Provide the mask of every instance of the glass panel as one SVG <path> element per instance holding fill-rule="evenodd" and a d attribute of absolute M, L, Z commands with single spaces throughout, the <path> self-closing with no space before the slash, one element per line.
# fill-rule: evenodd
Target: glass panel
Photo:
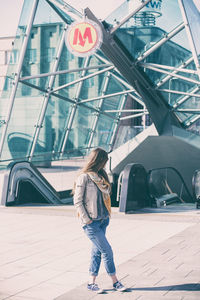
<path fill-rule="evenodd" d="M 54 71 L 53 68 L 56 58 L 58 49 L 64 29 L 65 25 L 63 21 L 47 3 L 45 0 L 40 0 L 39 3 L 31 32 L 30 38 L 28 44 L 23 64 L 21 77 L 31 76 Z M 49 76 L 27 80 L 30 83 L 38 86 L 43 88 L 47 87 L 49 80 Z"/>
<path fill-rule="evenodd" d="M 100 74 L 89 78 L 89 79 L 84 80 L 79 98 L 81 100 L 93 98 L 102 95 L 104 87 L 105 81 L 105 79 L 108 74 L 107 72 L 104 72 Z M 89 62 L 88 67 L 97 66 L 103 63 L 93 56 L 91 56 Z M 91 74 L 95 74 L 97 72 L 102 70 L 103 72 L 103 68 L 101 68 L 101 69 L 97 67 L 97 68 L 89 70 L 86 72 L 85 76 L 87 76 Z M 97 106 L 99 101 L 93 101 L 88 103 L 91 104 L 89 105 L 95 106 L 95 103 Z"/>
<path fill-rule="evenodd" d="M 171 41 L 167 41 L 167 42 L 147 56 L 144 61 L 146 63 L 151 63 L 168 66 L 177 67 L 181 66 L 181 65 L 191 57 L 191 51 L 188 50 L 184 48 L 178 44 Z M 161 69 L 161 71 L 148 69 L 148 67 L 143 69 L 149 77 L 153 81 L 157 84 L 161 82 L 160 81 L 164 80 L 167 75 L 165 72 L 173 73 L 175 71 L 167 68 Z M 183 73 L 184 74 L 179 73 L 177 74 L 182 75 L 188 77 L 192 77 L 191 74 Z"/>
<path fill-rule="evenodd" d="M 175 78 L 169 78 L 171 79 L 167 82 L 165 84 L 162 88 L 167 88 L 165 89 L 169 90 L 186 93 L 192 93 L 192 92 L 196 86 L 192 83 L 184 80 L 182 80 Z M 189 103 L 190 102 L 185 100 L 187 100 L 189 97 L 189 96 L 178 94 L 171 92 L 167 93 L 162 93 L 169 105 L 173 106 L 175 105 L 176 107 L 180 105 L 178 104 L 181 103 L 184 101 L 186 101 L 185 103 L 187 105 L 185 106 L 186 108 Z M 190 107 L 189 105 L 188 107 Z"/>
<path fill-rule="evenodd" d="M 185 123 L 189 123 L 187 122 L 192 121 L 193 117 L 195 120 L 197 116 L 200 112 L 200 98 L 198 97 L 193 97 L 185 96 L 184 99 L 185 101 L 178 106 L 177 109 L 184 109 L 190 111 L 190 109 L 193 110 L 197 110 L 195 113 L 195 111 L 188 114 L 188 113 L 183 114 L 182 112 L 181 116 L 181 120 Z M 193 113 L 194 115 L 191 114 Z"/>
<path fill-rule="evenodd" d="M 142 52 L 144 52 L 151 47 L 162 38 L 164 37 L 166 33 L 171 31 L 182 22 L 182 18 L 178 2 L 177 0 L 170 0 L 166 1 L 151 1 L 141 10 L 134 16 L 125 23 L 122 27 L 118 29 L 116 33 L 118 37 L 127 48 L 129 51 L 135 58 L 141 55 Z M 143 1 L 137 0 L 131 0 L 123 3 L 121 7 L 110 16 L 106 20 L 107 22 L 115 25 L 119 23 L 122 19 L 133 11 L 142 4 Z"/>
<path fill-rule="evenodd" d="M 34 153 L 34 157 L 33 161 L 48 160 L 53 160 L 59 158 L 60 144 L 64 137 L 65 130 L 67 125 L 71 110 L 71 104 L 66 101 L 60 99 L 56 97 L 51 96 L 48 103 L 47 109 L 41 130 L 40 131 L 39 138 L 36 144 L 36 147 Z"/>
<path fill-rule="evenodd" d="M 107 151 L 109 151 L 109 144 L 111 140 L 112 134 L 113 136 L 113 132 L 115 125 L 115 124 L 114 120 L 104 115 L 100 115 L 98 121 L 97 125 L 92 142 L 91 146 L 94 147 L 98 147 L 96 146 L 102 147 Z"/>
<path fill-rule="evenodd" d="M 115 96 L 107 98 L 104 98 L 103 103 L 101 109 L 103 111 L 108 111 L 117 110 L 120 108 L 122 99 L 123 99 L 124 95 L 115 95 Z M 124 91 L 125 90 L 123 86 L 113 78 L 111 77 L 108 84 L 105 95 L 107 95 Z M 110 116 L 111 115 L 113 117 L 119 116 L 119 113 L 117 112 L 108 112 Z"/>
<path fill-rule="evenodd" d="M 20 51 L 24 39 L 27 26 L 27 25 L 29 21 L 31 10 L 32 10 L 33 2 L 28 0 L 25 0 L 23 6 L 22 10 L 18 27 L 16 34 L 16 37 L 14 42 L 13 49 L 12 53 L 9 55 L 8 62 L 9 64 L 8 71 L 7 73 L 9 77 L 16 71 L 16 68 L 18 61 Z"/>
<path fill-rule="evenodd" d="M 121 92 L 126 89 L 124 87 L 120 82 L 119 82 L 111 76 L 111 78 L 109 80 L 108 86 L 106 90 L 106 93 L 104 94 L 110 94 L 114 93 Z"/>
<path fill-rule="evenodd" d="M 191 118 L 192 118 L 193 115 L 188 113 L 176 112 L 176 114 L 181 121 L 183 122 Z"/>
<path fill-rule="evenodd" d="M 80 106 L 79 106 L 76 111 L 75 117 L 74 118 L 72 127 L 70 131 L 69 135 L 65 149 L 65 154 L 71 156 L 77 156 L 84 155 L 86 152 L 92 125 L 94 121 L 95 116 L 95 112 L 92 111 L 87 108 Z"/>
<path fill-rule="evenodd" d="M 7 99 L 1 99 L 0 97 L 0 138 L 1 140 L 2 130 L 3 130 L 3 126 L 5 126 L 7 111 Z"/>
<path fill-rule="evenodd" d="M 27 97 L 18 95 L 21 94 L 20 90 L 23 90 L 24 84 L 19 83 L 18 89 L 18 93 L 15 99 L 11 118 L 9 124 L 3 149 L 2 158 L 0 159 L 8 159 L 15 158 L 15 159 L 19 158 L 24 159 L 28 154 L 29 148 L 31 144 L 38 118 L 41 108 L 43 101 L 43 93 L 40 93 L 36 96 Z M 29 95 L 32 95 L 32 90 L 30 87 L 26 87 L 28 92 Z"/>
<path fill-rule="evenodd" d="M 86 61 L 82 58 L 76 57 L 70 53 L 67 49 L 65 45 L 64 45 L 61 56 L 58 69 L 60 71 L 68 71 L 72 70 L 72 72 L 67 73 L 58 75 L 56 75 L 56 79 L 54 83 L 54 89 L 57 88 L 74 81 L 80 78 L 81 74 L 82 71 L 78 71 L 79 70 L 78 69 L 83 67 L 84 65 L 84 61 Z M 69 86 L 59 90 L 58 93 L 59 94 L 70 99 L 74 99 L 77 97 L 75 97 L 78 87 L 78 82 L 77 84 L 73 84 Z M 76 69 L 77 71 L 73 71 L 75 70 Z"/>
<path fill-rule="evenodd" d="M 7 73 L 7 77 L 6 77 L 4 86 L 3 91 L 1 97 L 4 98 L 9 98 L 13 84 L 12 84 L 15 74 L 17 71 L 18 62 L 19 62 L 20 51 L 22 47 L 28 22 L 29 22 L 29 19 L 33 3 L 32 1 L 26 0 L 24 2 L 22 11 L 18 27 L 16 34 L 16 38 L 15 38 L 12 51 L 7 51 L 6 54 L 6 63 L 8 64 Z M 1 106 L 0 109 L 1 111 Z"/>
<path fill-rule="evenodd" d="M 194 45 L 195 50 L 198 56 L 199 54 L 200 56 L 200 43 L 199 39 L 200 31 L 200 2 L 197 0 L 192 1 L 184 0 L 182 1 L 183 9 L 186 15 L 187 21 L 189 25 L 191 35 Z"/>
<path fill-rule="evenodd" d="M 55 10 L 51 8 L 51 7 L 47 2 L 46 0 L 40 0 L 38 6 L 36 15 L 34 21 L 34 25 L 48 24 L 52 24 L 57 23 L 61 21 L 61 19 L 55 11 Z"/>
<path fill-rule="evenodd" d="M 80 12 L 82 9 L 80 9 L 80 6 L 79 7 L 80 1 L 76 2 L 74 0 L 72 1 L 67 1 L 67 4 L 66 1 L 60 0 L 56 0 L 58 3 L 62 5 L 62 7 L 66 9 L 66 13 L 67 13 L 67 9 L 68 10 L 73 13 L 73 14 L 78 16 L 81 17 L 82 17 L 82 14 Z M 83 5 L 84 3 L 82 2 L 81 4 Z M 81 8 L 83 8 L 83 6 L 81 6 Z"/>
<path fill-rule="evenodd" d="M 193 123 L 188 129 L 190 131 L 196 134 L 200 135 L 200 115 L 198 119 L 198 120 Z"/>

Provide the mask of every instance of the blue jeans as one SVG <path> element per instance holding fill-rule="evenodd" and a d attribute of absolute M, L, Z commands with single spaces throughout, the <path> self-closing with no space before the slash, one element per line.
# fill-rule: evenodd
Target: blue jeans
<path fill-rule="evenodd" d="M 91 261 L 89 271 L 92 276 L 97 276 L 98 274 L 101 262 L 101 254 L 103 257 L 104 264 L 106 270 L 109 275 L 115 275 L 116 271 L 114 262 L 113 257 L 113 252 L 111 247 L 107 240 L 106 235 L 105 237 L 106 229 L 107 225 L 108 227 L 109 222 L 109 218 L 102 220 L 95 220 L 90 224 L 83 226 L 83 228 L 86 234 L 93 244 L 91 254 Z"/>

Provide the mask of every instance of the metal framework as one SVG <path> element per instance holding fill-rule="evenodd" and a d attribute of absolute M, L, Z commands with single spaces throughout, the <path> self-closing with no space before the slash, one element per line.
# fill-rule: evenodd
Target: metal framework
<path fill-rule="evenodd" d="M 22 69 L 23 61 L 28 43 L 29 38 L 30 36 L 33 23 L 37 8 L 39 0 L 34 0 L 33 3 L 32 8 L 28 22 L 27 26 L 26 31 L 21 49 L 18 65 L 17 70 L 13 79 L 13 86 L 11 92 L 6 118 L 1 137 L 0 144 L 0 157 L 1 157 L 5 140 L 8 127 L 11 116 L 17 90 L 19 80 L 21 71 Z"/>
<path fill-rule="evenodd" d="M 66 125 L 66 131 L 63 138 L 63 141 L 60 146 L 61 151 L 60 149 L 61 156 L 63 156 L 65 151 L 65 148 L 70 131 L 72 127 L 72 124 L 74 119 L 78 104 L 79 100 L 79 97 L 82 85 L 83 85 L 83 81 L 79 80 L 79 84 L 78 84 L 75 96 L 75 103 L 72 108 L 71 114 L 68 123 Z M 89 59 L 88 56 L 85 60 L 84 68 L 88 66 Z M 86 70 L 84 69 L 81 74 L 81 77 L 85 77 Z"/>
<path fill-rule="evenodd" d="M 95 118 L 93 122 L 93 125 L 90 131 L 89 141 L 88 144 L 88 148 L 90 148 L 93 140 L 97 125 L 100 114 L 101 108 L 102 110 L 103 100 L 109 83 L 110 77 L 110 73 L 108 73 L 104 80 L 104 83 L 101 97 L 98 105 L 99 111 L 95 116 Z"/>
<path fill-rule="evenodd" d="M 45 92 L 43 104 L 36 126 L 33 140 L 28 155 L 30 161 L 33 159 L 36 146 L 45 117 L 50 97 L 53 96 L 64 100 L 72 105 L 70 116 L 65 122 L 64 128 L 58 149 L 58 154 L 61 158 L 64 156 L 66 147 L 76 114 L 78 106 L 83 106 L 96 112 L 88 139 L 88 149 L 91 147 L 100 116 L 104 115 L 114 120 L 114 127 L 109 145 L 111 151 L 120 121 L 142 117 L 150 114 L 153 121 L 156 125 L 159 133 L 165 132 L 163 121 L 168 113 L 171 124 L 182 126 L 178 120 L 176 113 L 193 114 L 193 116 L 185 119 L 184 126 L 189 126 L 195 122 L 200 118 L 200 109 L 189 108 L 182 107 L 191 97 L 200 98 L 199 90 L 200 82 L 200 66 L 199 61 L 190 32 L 183 5 L 182 0 L 178 0 L 179 5 L 183 16 L 183 22 L 173 28 L 169 33 L 165 33 L 161 39 L 151 44 L 148 50 L 144 49 L 138 56 L 135 61 L 131 61 L 117 42 L 116 34 L 127 22 L 147 5 L 151 0 L 142 1 L 140 5 L 130 12 L 115 26 L 111 28 L 105 29 L 101 22 L 87 8 L 82 15 L 77 9 L 67 4 L 67 1 L 45 0 L 67 24 L 73 21 L 79 21 L 86 17 L 97 22 L 102 27 L 103 33 L 103 43 L 101 49 L 104 55 L 99 52 L 94 55 L 100 64 L 93 65 L 89 65 L 89 57 L 85 59 L 84 66 L 62 70 L 58 69 L 64 43 L 66 26 L 62 34 L 53 68 L 50 72 L 35 75 L 25 76 L 21 76 L 23 62 L 31 33 L 34 19 L 37 9 L 39 0 L 34 0 L 20 54 L 18 66 L 13 81 L 13 86 L 10 96 L 6 119 L 3 128 L 0 143 L 0 156 L 2 153 L 3 149 L 19 82 L 23 84 L 39 90 Z M 191 57 L 181 62 L 176 66 L 152 63 L 147 63 L 147 58 L 179 33 L 186 29 L 192 53 Z M 80 99 L 80 95 L 83 87 L 83 83 L 87 80 L 98 76 L 105 73 L 104 83 L 100 95 L 84 99 Z M 80 78 L 71 81 L 61 85 L 54 85 L 56 76 L 67 74 L 72 74 L 81 72 Z M 180 80 L 192 85 L 191 89 L 187 91 L 174 90 L 170 87 L 170 83 L 172 79 Z M 104 101 L 117 96 L 122 96 L 118 109 L 102 109 Z M 146 69 L 163 74 L 162 80 L 156 82 L 153 89 L 152 86 L 146 75 Z M 117 92 L 107 93 L 109 81 L 114 80 L 123 86 L 123 91 Z M 38 79 L 49 77 L 49 83 L 47 89 L 31 84 L 28 80 Z M 74 98 L 70 99 L 56 92 L 58 92 L 74 86 L 76 87 L 76 92 Z M 129 110 L 124 108 L 128 96 L 132 98 L 139 106 L 139 108 Z M 166 93 L 175 95 L 178 97 L 174 103 L 167 103 L 160 93 Z M 94 101 L 98 101 L 98 108 L 88 105 Z M 196 69 L 187 68 L 192 62 L 196 67 Z M 161 87 L 168 82 L 169 82 L 169 88 L 163 88 Z M 131 113 L 133 114 L 121 117 L 121 113 Z M 90 70 L 95 72 L 88 75 L 85 73 Z M 68 16 L 71 21 L 64 17 L 64 15 Z M 169 104 L 171 108 L 169 113 Z M 115 113 L 115 117 L 111 116 Z"/>
<path fill-rule="evenodd" d="M 36 145 L 39 135 L 42 125 L 44 121 L 45 115 L 49 101 L 52 87 L 53 87 L 54 82 L 55 78 L 55 75 L 51 75 L 50 78 L 46 94 L 45 95 L 43 105 L 40 116 L 38 122 L 36 126 L 36 130 L 34 136 L 32 146 L 30 150 L 29 159 L 31 161 L 33 156 Z M 57 52 L 55 63 L 54 61 L 53 72 L 54 72 L 57 70 L 60 58 L 64 43 L 66 27 L 65 28 L 63 31 L 63 32 L 59 47 L 58 48 L 58 54 Z"/>

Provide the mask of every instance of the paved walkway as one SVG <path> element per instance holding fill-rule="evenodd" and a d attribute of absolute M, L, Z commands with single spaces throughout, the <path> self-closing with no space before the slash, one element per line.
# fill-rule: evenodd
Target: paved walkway
<path fill-rule="evenodd" d="M 192 207 L 177 207 L 176 209 L 142 210 L 135 213 L 126 215 L 118 213 L 117 209 L 113 208 L 113 216 L 108 231 L 108 238 L 113 248 L 119 277 L 128 288 L 127 292 L 119 294 L 113 291 L 108 277 L 105 273 L 103 265 L 100 272 L 99 283 L 105 290 L 105 294 L 99 295 L 87 291 L 85 287 L 88 277 L 87 268 L 88 270 L 90 242 L 82 231 L 76 218 L 74 208 L 65 206 L 53 207 L 0 207 L 0 299 L 25 300 L 70 300 L 109 299 L 140 299 L 189 300 L 200 300 L 200 212 Z"/>

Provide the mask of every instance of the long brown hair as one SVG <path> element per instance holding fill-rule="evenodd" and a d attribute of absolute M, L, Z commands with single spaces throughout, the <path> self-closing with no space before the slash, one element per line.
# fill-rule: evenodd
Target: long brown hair
<path fill-rule="evenodd" d="M 97 148 L 93 150 L 92 150 L 88 158 L 88 161 L 84 167 L 83 166 L 82 172 L 86 173 L 89 172 L 94 172 L 100 175 L 104 176 L 106 173 L 106 178 L 104 179 L 108 180 L 106 172 L 103 169 L 105 165 L 108 160 L 108 155 L 106 151 L 101 148 Z M 102 172 L 103 171 L 105 172 Z"/>
<path fill-rule="evenodd" d="M 108 160 L 108 154 L 104 149 L 100 148 L 96 148 L 92 150 L 88 158 L 88 160 L 85 166 L 82 168 L 81 173 L 83 173 L 94 172 L 103 177 L 106 181 L 106 182 L 110 184 L 108 176 L 104 168 L 105 165 Z M 75 184 L 73 189 L 72 194 L 74 194 Z"/>

